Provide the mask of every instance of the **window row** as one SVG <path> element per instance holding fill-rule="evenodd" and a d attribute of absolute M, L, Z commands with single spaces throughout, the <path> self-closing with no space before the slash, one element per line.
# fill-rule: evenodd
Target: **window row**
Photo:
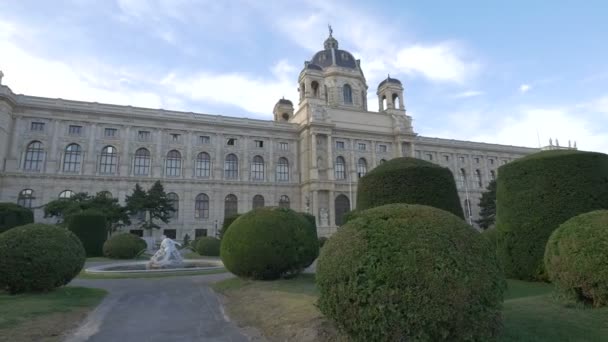
<path fill-rule="evenodd" d="M 335 165 L 334 169 L 335 173 L 335 180 L 343 180 L 347 179 L 347 173 L 346 162 L 343 156 L 338 156 L 335 161 Z M 368 166 L 367 162 L 365 158 L 360 158 L 357 162 L 356 169 L 358 178 L 365 176 L 368 170 Z M 385 158 L 379 161 L 379 164 L 386 162 Z"/>
<path fill-rule="evenodd" d="M 35 141 L 27 145 L 23 168 L 27 171 L 40 171 L 43 166 L 45 153 L 41 142 Z M 64 151 L 63 165 L 62 172 L 79 172 L 82 162 L 82 156 L 83 152 L 81 146 L 77 144 L 69 144 Z M 118 165 L 118 153 L 116 148 L 112 146 L 107 146 L 102 149 L 99 159 L 98 172 L 102 174 L 116 174 Z M 145 148 L 139 148 L 135 153 L 133 161 L 133 174 L 137 176 L 149 176 L 151 171 L 151 152 Z M 167 153 L 165 161 L 165 175 L 169 177 L 180 177 L 182 172 L 182 157 L 180 151 L 172 150 Z M 195 177 L 206 178 L 211 177 L 211 159 L 209 153 L 201 152 L 196 157 L 194 165 Z M 227 154 L 224 163 L 224 179 L 239 179 L 239 162 L 236 154 Z M 252 161 L 250 169 L 250 180 L 265 180 L 266 165 L 262 156 L 255 156 Z M 282 156 L 278 161 L 275 172 L 277 181 L 289 181 L 289 160 Z"/>
<path fill-rule="evenodd" d="M 468 182 L 468 178 L 466 170 L 463 168 L 461 168 L 458 173 L 456 178 L 457 180 L 457 186 L 460 188 L 468 188 L 471 186 Z M 474 172 L 475 185 L 479 188 L 483 188 L 484 187 L 482 175 L 481 171 L 477 168 Z M 490 170 L 490 176 L 491 180 L 496 180 L 496 170 Z"/>

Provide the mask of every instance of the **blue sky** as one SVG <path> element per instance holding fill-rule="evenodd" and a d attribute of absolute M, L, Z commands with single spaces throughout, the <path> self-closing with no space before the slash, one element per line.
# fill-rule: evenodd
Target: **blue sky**
<path fill-rule="evenodd" d="M 360 59 L 367 79 L 370 110 L 377 110 L 376 86 L 388 73 L 404 82 L 406 107 L 414 122 L 414 129 L 420 135 L 537 147 L 557 138 L 562 146 L 575 139 L 580 149 L 608 152 L 608 23 L 608 5 L 601 1 L 457 1 L 389 1 L 377 2 L 298 0 L 293 1 L 121 0 L 94 1 L 90 0 L 51 1 L 5 0 L 0 2 L 0 68 L 5 74 L 3 82 L 17 93 L 244 117 L 271 119 L 273 105 L 281 96 L 297 101 L 297 76 L 305 61 L 321 48 L 327 33 L 327 24 L 331 23 L 341 48 L 348 50 Z"/>

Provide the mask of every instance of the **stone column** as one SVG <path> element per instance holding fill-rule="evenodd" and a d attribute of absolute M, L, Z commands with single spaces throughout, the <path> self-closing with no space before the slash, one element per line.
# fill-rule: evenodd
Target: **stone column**
<path fill-rule="evenodd" d="M 98 169 L 97 168 L 97 161 L 98 157 L 96 151 L 95 134 L 90 134 L 89 138 L 88 147 L 88 155 L 86 159 L 87 161 L 85 167 L 85 174 L 93 175 L 97 174 Z M 94 131 L 96 128 L 96 124 L 91 125 L 91 131 Z"/>
<path fill-rule="evenodd" d="M 185 134 L 186 144 L 184 161 L 183 165 L 184 165 L 185 170 L 183 170 L 183 178 L 192 179 L 195 177 L 194 171 L 194 159 L 197 157 L 193 153 L 193 149 L 192 145 L 193 135 L 190 131 Z"/>
<path fill-rule="evenodd" d="M 336 212 L 335 211 L 335 192 L 331 189 L 329 192 L 329 222 L 328 222 L 330 227 L 334 227 L 335 225 Z"/>
<path fill-rule="evenodd" d="M 312 211 L 313 215 L 316 217 L 316 221 L 318 228 L 320 225 L 320 211 L 319 213 L 320 208 L 319 207 L 318 192 L 317 190 L 313 190 L 312 193 Z"/>
<path fill-rule="evenodd" d="M 129 157 L 135 152 L 131 153 L 130 148 L 130 126 L 126 126 L 125 133 L 122 137 L 122 160 L 119 160 L 120 163 L 119 168 L 119 175 L 124 176 L 131 176 L 131 166 L 132 158 Z"/>
<path fill-rule="evenodd" d="M 334 167 L 334 163 L 335 163 L 333 155 L 333 141 L 332 137 L 329 133 L 327 136 L 327 172 L 328 180 L 333 181 L 335 180 Z"/>

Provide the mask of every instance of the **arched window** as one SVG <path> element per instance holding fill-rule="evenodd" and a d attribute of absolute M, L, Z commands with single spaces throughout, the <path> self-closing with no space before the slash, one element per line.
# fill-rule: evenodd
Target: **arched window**
<path fill-rule="evenodd" d="M 353 103 L 352 94 L 352 89 L 350 85 L 349 84 L 345 84 L 343 87 L 343 92 L 344 104 L 351 104 Z"/>
<path fill-rule="evenodd" d="M 71 144 L 66 147 L 64 156 L 63 171 L 66 172 L 77 172 L 80 170 L 81 160 L 81 155 L 82 151 L 80 145 L 76 144 Z"/>
<path fill-rule="evenodd" d="M 255 209 L 264 207 L 264 197 L 261 195 L 255 195 L 253 198 L 253 203 L 252 208 Z"/>
<path fill-rule="evenodd" d="M 458 187 L 465 187 L 466 183 L 466 173 L 465 169 L 461 168 L 459 171 L 458 183 Z"/>
<path fill-rule="evenodd" d="M 117 151 L 115 147 L 111 146 L 107 146 L 102 149 L 100 159 L 99 172 L 103 174 L 113 174 L 116 172 L 117 164 Z"/>
<path fill-rule="evenodd" d="M 302 82 L 299 91 L 300 89 L 300 101 L 302 101 L 304 99 L 306 90 L 305 84 L 306 83 Z"/>
<path fill-rule="evenodd" d="M 279 207 L 284 208 L 290 208 L 290 200 L 288 196 L 284 195 L 282 195 L 279 200 Z"/>
<path fill-rule="evenodd" d="M 276 169 L 276 173 L 277 181 L 289 181 L 289 163 L 287 159 L 287 158 L 282 157 L 278 159 L 278 163 Z"/>
<path fill-rule="evenodd" d="M 198 195 L 197 195 L 195 199 L 195 218 L 200 219 L 204 219 L 209 218 L 209 198 L 206 194 L 202 193 Z"/>
<path fill-rule="evenodd" d="M 181 174 L 181 155 L 179 151 L 175 150 L 172 150 L 168 152 L 166 162 L 166 176 L 171 177 L 179 177 Z"/>
<path fill-rule="evenodd" d="M 150 166 L 151 162 L 150 153 L 148 149 L 144 148 L 140 148 L 136 151 L 134 161 L 134 175 L 145 176 L 149 175 L 150 171 Z"/>
<path fill-rule="evenodd" d="M 109 199 L 112 199 L 113 197 L 112 193 L 108 191 L 102 191 L 97 193 L 97 196 L 102 197 Z"/>
<path fill-rule="evenodd" d="M 341 226 L 344 222 L 344 215 L 350 211 L 350 202 L 347 196 L 340 194 L 335 199 L 335 222 L 336 226 Z"/>
<path fill-rule="evenodd" d="M 476 178 L 478 185 L 479 188 L 483 188 L 483 185 L 481 171 L 478 169 L 476 169 L 475 172 Z"/>
<path fill-rule="evenodd" d="M 313 81 L 311 84 L 311 88 L 313 93 L 313 97 L 319 97 L 319 85 L 317 81 Z"/>
<path fill-rule="evenodd" d="M 195 173 L 196 177 L 199 177 L 206 178 L 210 177 L 211 164 L 211 160 L 209 154 L 205 152 L 200 152 L 197 156 L 195 164 Z"/>
<path fill-rule="evenodd" d="M 41 171 L 43 164 L 44 156 L 44 152 L 42 143 L 38 141 L 33 141 L 28 145 L 26 149 L 26 153 L 24 163 L 24 170 L 31 171 Z"/>
<path fill-rule="evenodd" d="M 393 94 L 392 97 L 393 106 L 395 109 L 399 109 L 400 108 L 399 97 L 397 94 Z"/>
<path fill-rule="evenodd" d="M 385 95 L 383 95 L 381 99 L 380 109 L 381 111 L 387 109 L 387 99 Z"/>
<path fill-rule="evenodd" d="M 238 177 L 238 160 L 235 154 L 230 154 L 226 156 L 224 170 L 226 179 L 237 179 Z"/>
<path fill-rule="evenodd" d="M 173 212 L 169 211 L 169 218 L 177 219 L 178 218 L 179 208 L 179 196 L 175 193 L 172 192 L 167 194 L 167 198 L 171 206 L 174 210 Z"/>
<path fill-rule="evenodd" d="M 467 199 L 465 199 L 464 204 L 465 218 L 469 219 L 468 218 L 472 216 L 471 210 L 470 201 Z"/>
<path fill-rule="evenodd" d="M 237 214 L 238 212 L 238 200 L 236 196 L 232 194 L 228 194 L 225 199 L 224 218 L 233 216 Z"/>
<path fill-rule="evenodd" d="M 29 189 L 24 189 L 19 193 L 18 198 L 17 204 L 24 207 L 28 208 L 32 208 L 33 204 L 34 197 L 34 193 L 33 190 Z"/>
<path fill-rule="evenodd" d="M 338 180 L 342 180 L 346 179 L 346 172 L 345 161 L 343 157 L 339 156 L 336 158 L 335 173 L 335 178 Z"/>
<path fill-rule="evenodd" d="M 357 173 L 359 178 L 364 177 L 367 172 L 367 163 L 365 159 L 364 158 L 360 158 L 358 161 L 357 166 Z"/>
<path fill-rule="evenodd" d="M 62 191 L 59 195 L 59 198 L 62 199 L 68 199 L 74 196 L 74 192 L 70 190 L 64 190 L 66 191 Z"/>
<path fill-rule="evenodd" d="M 491 178 L 492 180 L 496 180 L 496 174 L 494 170 L 491 170 L 490 172 Z"/>
<path fill-rule="evenodd" d="M 251 179 L 254 180 L 264 180 L 264 161 L 262 157 L 260 156 L 255 156 L 253 159 L 251 166 Z"/>

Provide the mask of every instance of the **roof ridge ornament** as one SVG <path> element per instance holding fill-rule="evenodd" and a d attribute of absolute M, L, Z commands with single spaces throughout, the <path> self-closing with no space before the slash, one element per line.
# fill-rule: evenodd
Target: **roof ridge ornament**
<path fill-rule="evenodd" d="M 329 36 L 329 37 L 333 37 L 333 30 L 331 24 L 328 24 Z"/>

